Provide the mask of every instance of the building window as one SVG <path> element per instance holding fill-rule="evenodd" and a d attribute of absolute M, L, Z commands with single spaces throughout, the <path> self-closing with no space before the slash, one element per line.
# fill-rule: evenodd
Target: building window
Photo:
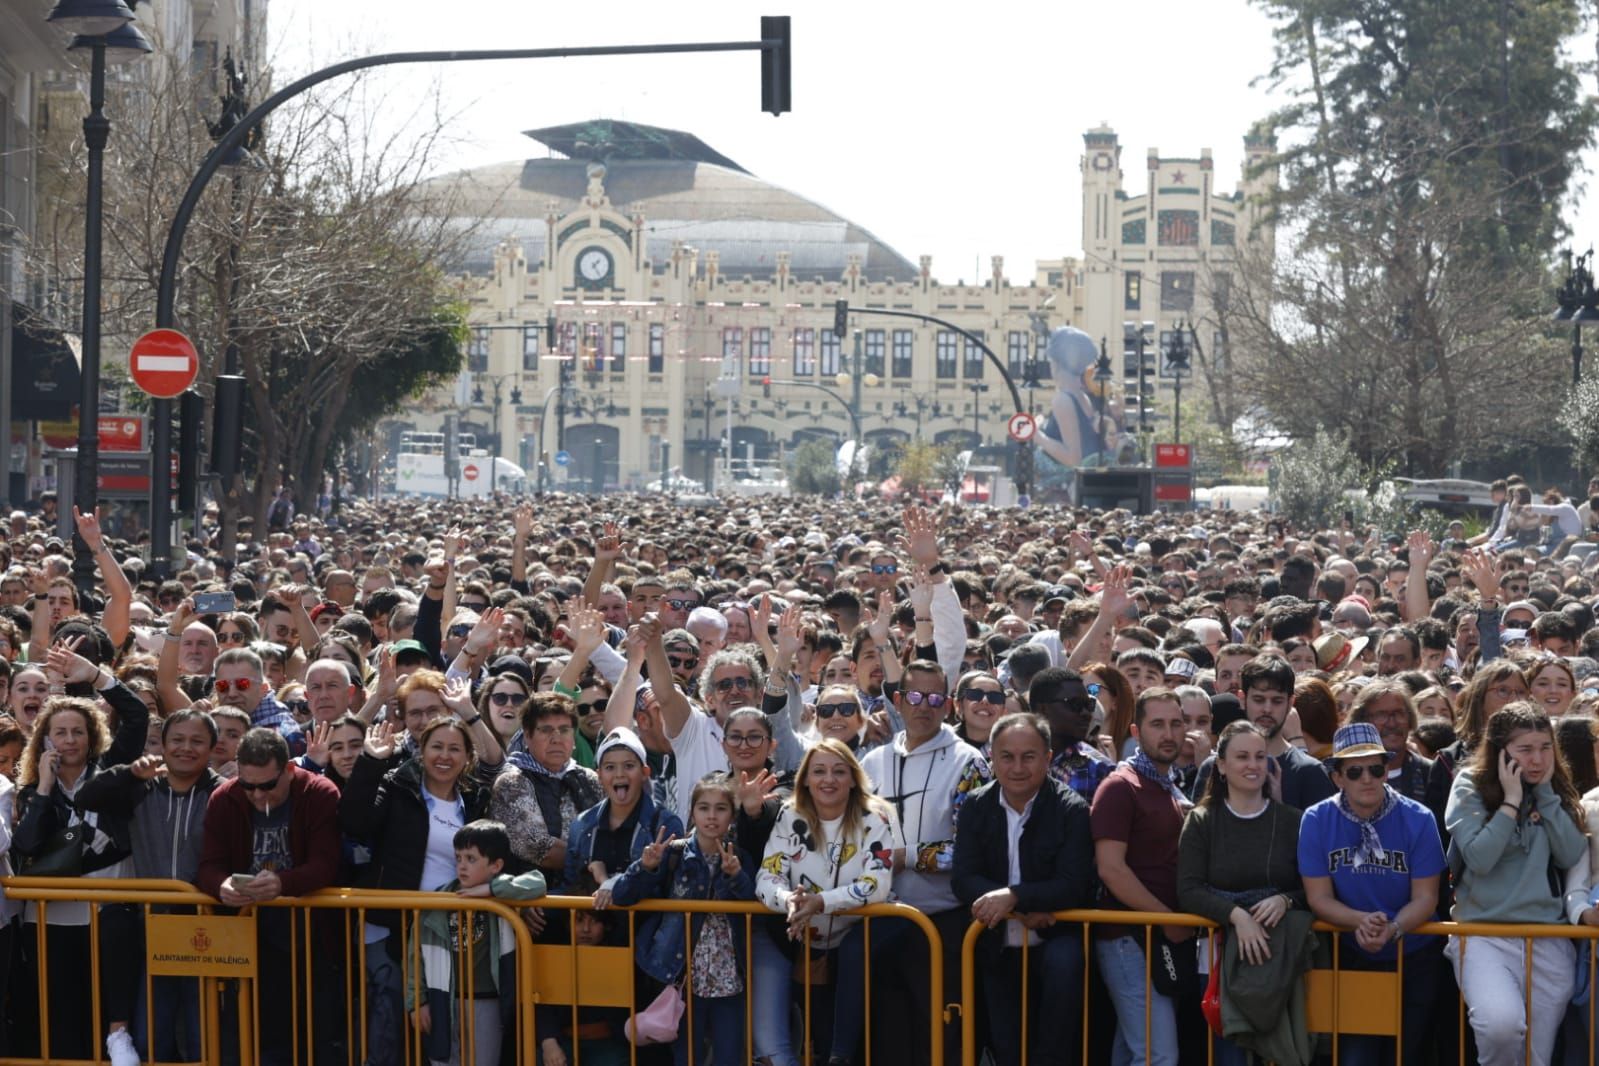
<path fill-rule="evenodd" d="M 1161 273 L 1161 311 L 1191 311 L 1193 307 L 1194 285 L 1194 273 L 1190 271 L 1166 271 Z"/>
<path fill-rule="evenodd" d="M 894 330 L 892 344 L 892 376 L 896 378 L 910 378 L 913 373 L 913 330 Z"/>
<path fill-rule="evenodd" d="M 1036 376 L 1038 381 L 1048 381 L 1053 379 L 1053 365 L 1047 357 L 1047 352 L 1049 337 L 1045 334 L 1037 334 L 1035 338 L 1033 357 L 1035 364 Z"/>
<path fill-rule="evenodd" d="M 1141 309 L 1141 274 L 1134 272 L 1126 274 L 1124 282 L 1124 310 L 1135 311 Z"/>
<path fill-rule="evenodd" d="M 1026 372 L 1026 363 L 1028 355 L 1028 331 L 1008 331 L 1007 340 L 1007 363 L 1009 372 L 1015 377 L 1023 376 Z"/>
<path fill-rule="evenodd" d="M 623 373 L 625 368 L 627 341 L 627 328 L 625 323 L 612 323 L 611 330 L 610 368 L 613 373 Z"/>
<path fill-rule="evenodd" d="M 986 358 L 982 349 L 974 339 L 967 336 L 964 340 L 964 376 L 969 379 L 981 379 L 984 374 L 984 364 Z M 974 335 L 979 338 L 983 337 L 983 331 L 973 331 Z"/>
<path fill-rule="evenodd" d="M 771 329 L 766 327 L 751 328 L 750 334 L 748 370 L 751 375 L 768 376 L 771 372 Z"/>
<path fill-rule="evenodd" d="M 662 374 L 664 370 L 664 346 L 665 326 L 661 323 L 652 323 L 649 328 L 648 367 L 648 374 Z"/>
<path fill-rule="evenodd" d="M 840 371 L 841 339 L 830 328 L 821 332 L 820 372 L 823 376 L 830 377 L 834 376 Z"/>
<path fill-rule="evenodd" d="M 586 323 L 583 332 L 582 357 L 582 369 L 588 373 L 598 373 L 603 370 L 605 361 L 604 337 L 600 323 Z"/>
<path fill-rule="evenodd" d="M 938 379 L 954 379 L 957 375 L 957 353 L 956 336 L 952 331 L 940 330 L 936 337 L 935 362 L 935 374 Z"/>
<path fill-rule="evenodd" d="M 488 369 L 489 343 L 489 332 L 487 328 L 481 327 L 475 327 L 472 331 L 469 341 L 468 352 L 468 371 L 475 374 L 486 373 Z"/>
<path fill-rule="evenodd" d="M 796 377 L 809 377 L 814 375 L 816 367 L 815 360 L 815 330 L 811 328 L 796 328 L 793 332 L 793 372 Z"/>
<path fill-rule="evenodd" d="M 540 336 L 543 326 L 524 325 L 522 341 L 522 366 L 524 372 L 535 373 L 539 370 Z"/>
<path fill-rule="evenodd" d="M 885 373 L 885 360 L 886 338 L 885 331 L 880 329 L 865 330 L 863 374 L 874 374 L 881 378 Z"/>
<path fill-rule="evenodd" d="M 743 331 L 741 327 L 728 327 L 723 329 L 722 348 L 722 355 L 724 364 L 730 364 L 734 368 L 732 373 L 736 374 L 736 369 L 742 355 Z"/>

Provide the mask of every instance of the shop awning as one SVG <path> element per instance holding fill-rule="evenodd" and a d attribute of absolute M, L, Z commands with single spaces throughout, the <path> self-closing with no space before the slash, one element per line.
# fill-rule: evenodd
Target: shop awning
<path fill-rule="evenodd" d="M 72 419 L 79 395 L 81 346 L 79 338 L 54 326 L 43 316 L 21 303 L 14 303 L 11 335 L 12 347 L 11 415 L 17 421 L 60 421 Z"/>

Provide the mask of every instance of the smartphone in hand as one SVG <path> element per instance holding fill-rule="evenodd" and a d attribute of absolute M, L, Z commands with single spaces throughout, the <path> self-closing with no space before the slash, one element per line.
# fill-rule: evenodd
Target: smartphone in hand
<path fill-rule="evenodd" d="M 199 593 L 194 595 L 193 599 L 195 613 L 201 615 L 211 614 L 230 613 L 236 610 L 236 599 L 233 593 L 229 592 L 221 593 Z"/>

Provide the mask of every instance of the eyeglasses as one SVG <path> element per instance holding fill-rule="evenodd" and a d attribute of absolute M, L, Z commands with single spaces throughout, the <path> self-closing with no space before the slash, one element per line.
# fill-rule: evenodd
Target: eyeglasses
<path fill-rule="evenodd" d="M 990 669 L 990 665 L 985 661 L 962 661 L 960 669 L 960 673 L 964 674 L 976 670 L 981 670 L 986 671 Z"/>
<path fill-rule="evenodd" d="M 1382 780 L 1386 773 L 1386 767 L 1382 765 L 1355 765 L 1342 767 L 1340 773 L 1350 781 L 1360 781 L 1364 776 L 1368 776 L 1375 781 Z"/>
<path fill-rule="evenodd" d="M 243 645 L 247 643 L 247 635 L 240 631 L 219 633 L 218 638 L 221 643 Z"/>
<path fill-rule="evenodd" d="M 569 739 L 573 736 L 575 731 L 571 725 L 561 726 L 552 726 L 542 725 L 535 728 L 534 732 L 541 737 L 552 739 Z"/>
<path fill-rule="evenodd" d="M 596 700 L 591 702 L 577 704 L 578 710 L 583 714 L 590 714 L 603 711 L 608 706 L 608 701 L 604 700 Z"/>
<path fill-rule="evenodd" d="M 490 695 L 490 702 L 496 706 L 519 706 L 527 702 L 528 696 L 524 693 L 518 692 L 495 692 Z"/>
<path fill-rule="evenodd" d="M 815 707 L 817 719 L 827 720 L 835 715 L 847 717 L 859 714 L 860 706 L 852 701 L 832 704 L 820 704 Z"/>
<path fill-rule="evenodd" d="M 724 678 L 715 682 L 714 687 L 716 691 L 724 693 L 731 691 L 736 688 L 740 691 L 744 691 L 753 687 L 752 679 L 746 676 L 737 676 L 739 677 Z"/>
<path fill-rule="evenodd" d="M 292 700 L 286 701 L 284 705 L 291 714 L 301 717 L 307 716 L 310 710 L 308 701 L 303 699 Z"/>
<path fill-rule="evenodd" d="M 481 613 L 487 610 L 490 605 L 486 602 L 475 601 L 471 602 L 462 601 L 458 604 L 462 609 L 471 610 L 475 612 Z"/>
<path fill-rule="evenodd" d="M 450 637 L 466 638 L 471 632 L 473 627 L 470 625 L 462 624 L 450 627 L 447 632 Z"/>
<path fill-rule="evenodd" d="M 158 602 L 162 607 L 175 605 L 181 602 L 182 597 L 177 595 L 166 595 L 158 597 Z"/>
<path fill-rule="evenodd" d="M 1086 683 L 1085 688 L 1091 698 L 1097 698 L 1104 686 L 1100 683 Z"/>
<path fill-rule="evenodd" d="M 871 571 L 874 575 L 893 574 L 897 574 L 898 570 L 898 563 L 877 564 L 875 563 L 870 566 Z"/>
<path fill-rule="evenodd" d="M 728 734 L 724 736 L 724 743 L 728 746 L 732 747 L 749 748 L 758 747 L 770 739 L 767 735 L 761 732 L 738 734 Z"/>
<path fill-rule="evenodd" d="M 903 693 L 904 701 L 912 706 L 920 706 L 924 703 L 931 708 L 936 709 L 943 706 L 947 699 L 946 695 L 936 692 L 926 693 L 913 690 Z"/>
<path fill-rule="evenodd" d="M 675 656 L 668 653 L 667 657 L 669 664 L 673 669 L 692 669 L 696 667 L 699 660 L 697 656 Z"/>
<path fill-rule="evenodd" d="M 1002 691 L 968 689 L 961 694 L 961 698 L 979 702 L 986 702 L 998 706 L 1003 706 L 1007 699 L 1006 694 Z"/>
<path fill-rule="evenodd" d="M 686 611 L 691 610 L 700 606 L 700 601 L 696 599 L 667 598 L 663 601 L 667 606 L 676 611 Z"/>
<path fill-rule="evenodd" d="M 236 787 L 247 793 L 254 792 L 269 792 L 277 787 L 283 776 L 281 772 L 268 782 L 253 783 L 247 782 L 240 778 L 236 778 Z"/>
<path fill-rule="evenodd" d="M 235 688 L 241 693 L 248 692 L 254 686 L 254 681 L 249 678 L 241 678 L 235 681 L 217 679 L 214 683 L 215 690 L 220 694 L 225 695 Z"/>

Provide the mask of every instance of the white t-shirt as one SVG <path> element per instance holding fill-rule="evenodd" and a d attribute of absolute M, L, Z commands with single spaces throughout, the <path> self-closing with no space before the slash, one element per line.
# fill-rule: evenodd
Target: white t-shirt
<path fill-rule="evenodd" d="M 424 786 L 423 797 L 429 816 L 429 830 L 421 881 L 417 888 L 423 891 L 437 890 L 455 879 L 455 855 L 453 841 L 456 834 L 464 825 L 464 802 L 458 797 L 452 801 L 441 800 L 431 795 Z"/>
<path fill-rule="evenodd" d="M 709 715 L 693 709 L 679 734 L 675 736 L 667 735 L 678 763 L 676 803 L 677 811 L 686 827 L 691 824 L 693 786 L 705 775 L 715 772 L 726 772 L 731 768 L 723 746 L 723 731 L 721 725 Z"/>

